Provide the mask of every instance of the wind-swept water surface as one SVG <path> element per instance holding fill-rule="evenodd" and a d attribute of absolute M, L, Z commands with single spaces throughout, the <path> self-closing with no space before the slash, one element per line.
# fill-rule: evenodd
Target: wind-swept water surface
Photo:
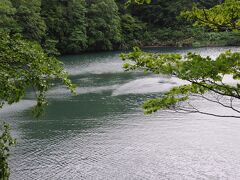
<path fill-rule="evenodd" d="M 44 116 L 39 119 L 34 119 L 31 115 L 31 108 L 34 104 L 31 92 L 27 99 L 18 104 L 8 107 L 0 113 L 2 119 L 6 119 L 12 125 L 14 133 L 18 140 L 17 146 L 13 149 L 10 163 L 12 172 L 11 180 L 58 180 L 101 179 L 106 180 L 121 179 L 168 179 L 172 180 L 205 179 L 215 180 L 224 179 L 240 180 L 240 120 L 228 118 L 217 118 L 195 114 L 178 114 L 166 112 L 159 112 L 149 116 L 144 116 L 141 107 L 142 102 L 147 99 L 159 95 L 174 86 L 185 83 L 174 78 L 162 77 L 151 75 L 145 75 L 140 72 L 122 72 L 122 63 L 118 56 L 119 52 L 109 52 L 92 54 L 68 56 L 62 57 L 66 68 L 77 87 L 78 96 L 73 96 L 62 86 L 57 84 L 48 94 L 49 103 Z M 148 51 L 159 52 L 170 52 L 185 53 L 190 50 L 206 55 L 216 57 L 220 52 L 229 48 L 172 49 L 153 49 Z M 195 99 L 203 108 L 215 110 L 212 104 Z M 238 48 L 231 47 L 235 52 Z"/>

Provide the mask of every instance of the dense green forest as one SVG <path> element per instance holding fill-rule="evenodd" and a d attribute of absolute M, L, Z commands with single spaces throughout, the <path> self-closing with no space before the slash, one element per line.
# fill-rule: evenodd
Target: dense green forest
<path fill-rule="evenodd" d="M 49 55 L 55 55 L 71 53 L 79 53 L 87 51 L 99 51 L 106 50 L 127 49 L 136 46 L 144 47 L 147 46 L 199 46 L 222 45 L 233 45 L 240 44 L 237 37 L 239 33 L 229 32 L 211 32 L 207 29 L 195 28 L 191 27 L 191 23 L 180 17 L 181 12 L 192 8 L 194 2 L 200 7 L 209 8 L 222 2 L 218 0 L 205 1 L 201 0 L 197 1 L 187 0 L 170 0 L 168 1 L 158 0 L 153 1 L 149 4 L 135 4 L 133 3 L 126 7 L 126 0 L 45 0 L 1 0 L 0 5 L 0 28 L 13 33 L 21 33 L 24 38 L 39 42 Z"/>

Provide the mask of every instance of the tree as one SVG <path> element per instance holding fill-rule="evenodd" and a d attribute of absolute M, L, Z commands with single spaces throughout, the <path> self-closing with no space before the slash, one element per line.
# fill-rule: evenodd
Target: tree
<path fill-rule="evenodd" d="M 54 0 L 42 0 L 42 9 L 41 13 L 46 23 L 47 27 L 47 40 L 52 42 L 53 40 L 57 43 L 56 45 L 58 50 L 63 53 L 75 53 L 80 52 L 86 50 L 87 46 L 87 42 L 86 27 L 87 24 L 86 19 L 86 5 L 85 1 L 81 0 L 58 1 Z"/>
<path fill-rule="evenodd" d="M 199 26 L 208 28 L 212 30 L 219 31 L 236 31 L 240 30 L 240 1 L 236 0 L 225 0 L 224 2 L 209 9 L 201 9 L 196 6 L 197 5 L 193 6 L 193 7 L 191 11 L 187 11 L 182 13 L 182 16 L 189 20 L 194 22 L 194 26 Z"/>
<path fill-rule="evenodd" d="M 31 42 L 22 38 L 19 34 L 15 35 L 11 35 L 6 32 L 0 31 L 0 101 L 0 108 L 4 107 L 5 104 L 12 104 L 17 102 L 24 98 L 25 94 L 27 90 L 31 89 L 35 92 L 36 96 L 37 103 L 33 110 L 34 113 L 37 117 L 41 114 L 44 108 L 47 104 L 45 94 L 51 86 L 52 81 L 58 79 L 62 81 L 73 93 L 74 91 L 74 86 L 68 78 L 68 74 L 64 70 L 61 63 L 56 58 L 46 55 L 40 45 L 34 42 Z M 3 123 L 3 127 L 0 131 L 0 179 L 8 179 L 9 175 L 9 169 L 7 161 L 9 154 L 9 146 L 13 145 L 15 141 L 11 136 L 9 132 L 9 126 Z"/>
<path fill-rule="evenodd" d="M 14 8 L 10 0 L 1 0 L 0 3 L 0 29 L 3 29 L 9 31 L 15 31 L 15 32 L 19 30 L 19 27 L 15 19 L 14 20 L 14 16 L 16 12 L 16 8 Z"/>
<path fill-rule="evenodd" d="M 121 25 L 123 41 L 122 44 L 122 48 L 129 48 L 129 46 L 133 47 L 141 44 L 141 40 L 143 40 L 144 34 L 147 30 L 146 25 L 147 24 L 140 21 L 136 18 L 132 16 L 129 14 L 125 14 L 121 16 Z"/>
<path fill-rule="evenodd" d="M 0 173 L 0 179 L 2 180 L 6 180 L 8 179 L 10 175 L 10 171 L 8 163 L 8 161 L 7 161 L 10 154 L 9 151 L 10 151 L 10 147 L 16 144 L 16 140 L 11 136 L 10 132 L 10 128 L 8 124 L 4 123 L 2 124 L 0 124 L 0 133 L 1 131 L 0 138 Z"/>
<path fill-rule="evenodd" d="M 227 84 L 223 81 L 225 76 L 231 75 L 234 80 L 238 80 L 240 79 L 240 52 L 234 53 L 228 51 L 221 54 L 215 59 L 208 57 L 201 57 L 199 54 L 189 53 L 185 56 L 178 54 L 154 54 L 142 52 L 136 47 L 133 52 L 128 54 L 121 54 L 122 59 L 130 61 L 130 62 L 125 63 L 124 68 L 128 70 L 142 69 L 155 74 L 164 74 L 173 76 L 186 81 L 189 83 L 173 88 L 165 93 L 159 98 L 150 100 L 144 103 L 143 107 L 144 107 L 146 114 L 151 113 L 161 109 L 182 112 L 199 113 L 221 117 L 229 117 L 240 118 L 240 110 L 234 104 L 235 101 L 239 101 L 240 97 L 240 83 L 237 81 L 235 85 Z M 208 10 L 203 10 L 199 9 L 195 6 L 192 11 L 185 12 L 184 15 L 190 18 L 196 18 L 197 22 L 197 25 L 211 27 L 217 30 L 224 28 L 228 30 L 238 30 L 239 16 L 239 11 L 240 5 L 239 1 L 233 0 L 227 0 L 222 4 L 218 5 Z M 218 114 L 202 111 L 197 108 L 189 100 L 191 96 L 196 96 L 217 104 L 234 111 L 239 114 L 239 115 L 230 115 Z M 222 97 L 226 97 L 224 101 L 222 101 Z"/>
<path fill-rule="evenodd" d="M 121 33 L 120 18 L 118 14 L 118 8 L 114 0 L 92 0 L 88 2 L 87 22 L 88 22 L 87 32 L 89 48 L 91 49 L 98 50 L 110 50 L 114 49 L 114 46 L 118 46 L 120 44 L 121 40 Z"/>
<path fill-rule="evenodd" d="M 216 5 L 219 4 L 220 4 L 225 0 L 195 0 L 195 3 L 202 8 L 206 8 L 207 9 L 211 8 Z"/>
<path fill-rule="evenodd" d="M 70 34 L 67 46 L 67 51 L 72 52 L 79 52 L 86 49 L 88 45 L 87 43 L 86 24 L 86 7 L 85 9 L 86 3 L 83 1 L 79 0 L 77 1 L 73 1 L 72 4 L 69 5 L 68 10 L 70 12 L 69 15 L 70 16 L 68 21 L 70 24 L 70 29 L 71 27 Z"/>
<path fill-rule="evenodd" d="M 15 15 L 14 18 L 20 26 L 21 28 L 22 34 L 24 37 L 25 38 L 32 40 L 34 40 L 40 42 L 46 34 L 45 35 L 46 29 L 46 25 L 43 19 L 40 14 L 41 8 L 41 0 L 12 0 L 12 3 L 13 5 L 16 9 L 17 10 Z"/>
<path fill-rule="evenodd" d="M 132 15 L 136 16 L 141 20 L 148 23 L 150 25 L 152 25 L 160 27 L 167 27 L 176 28 L 180 25 L 185 25 L 186 23 L 185 22 L 187 21 L 180 21 L 182 20 L 177 17 L 179 16 L 181 11 L 186 10 L 191 8 L 193 4 L 191 0 L 171 0 L 167 1 L 161 0 L 157 0 L 159 1 L 152 1 L 151 3 L 147 4 L 133 4 L 128 7 L 131 8 Z"/>
<path fill-rule="evenodd" d="M 134 4 L 144 4 L 145 3 L 150 4 L 151 2 L 151 0 L 127 0 L 126 5 L 132 4 L 136 3 Z"/>

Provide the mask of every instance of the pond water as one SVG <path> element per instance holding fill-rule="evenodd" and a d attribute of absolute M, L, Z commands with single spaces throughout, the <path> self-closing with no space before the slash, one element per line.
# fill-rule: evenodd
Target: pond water
<path fill-rule="evenodd" d="M 17 104 L 7 107 L 0 112 L 1 118 L 7 120 L 12 126 L 14 135 L 18 141 L 17 146 L 13 148 L 10 162 L 12 174 L 10 180 L 72 180 L 87 179 L 96 180 L 101 179 L 105 180 L 160 179 L 178 180 L 203 179 L 217 180 L 222 179 L 240 179 L 240 120 L 229 118 L 219 118 L 196 114 L 181 114 L 166 112 L 158 112 L 148 116 L 144 116 L 141 105 L 144 101 L 152 97 L 158 96 L 170 88 L 182 82 L 174 78 L 160 77 L 153 75 L 146 75 L 141 72 L 123 72 L 122 63 L 118 56 L 120 52 L 105 52 L 101 53 L 69 56 L 62 57 L 66 68 L 77 87 L 78 96 L 73 96 L 62 86 L 58 84 L 48 93 L 49 105 L 46 110 L 45 115 L 39 119 L 34 119 L 31 114 L 31 108 L 34 104 L 31 93 L 28 94 L 26 99 Z M 184 53 L 191 51 L 215 57 L 221 52 L 228 49 L 236 51 L 240 49 L 236 47 L 228 47 L 222 48 L 216 47 L 214 48 L 182 49 L 167 48 L 157 49 L 147 49 L 153 52 L 164 52 Z M 209 110 L 215 110 L 212 104 L 195 99 L 196 103 Z M 228 112 L 222 109 L 223 114 Z"/>

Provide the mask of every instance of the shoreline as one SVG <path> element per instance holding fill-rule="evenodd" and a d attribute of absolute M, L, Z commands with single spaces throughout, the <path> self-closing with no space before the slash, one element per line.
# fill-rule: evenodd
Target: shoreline
<path fill-rule="evenodd" d="M 153 45 L 151 46 L 140 46 L 140 49 L 144 49 L 157 48 L 181 48 L 179 49 L 184 48 L 194 48 L 192 49 L 202 48 L 221 47 L 239 47 L 240 49 L 240 45 L 216 45 L 200 46 L 171 46 L 157 45 Z M 132 50 L 132 48 L 127 48 L 129 49 L 118 49 L 114 50 L 98 51 L 88 51 L 76 53 L 68 53 L 62 54 L 59 56 L 57 57 L 60 57 L 72 55 L 82 55 L 98 53 L 115 52 L 122 52 L 126 51 L 127 52 L 131 52 Z"/>

